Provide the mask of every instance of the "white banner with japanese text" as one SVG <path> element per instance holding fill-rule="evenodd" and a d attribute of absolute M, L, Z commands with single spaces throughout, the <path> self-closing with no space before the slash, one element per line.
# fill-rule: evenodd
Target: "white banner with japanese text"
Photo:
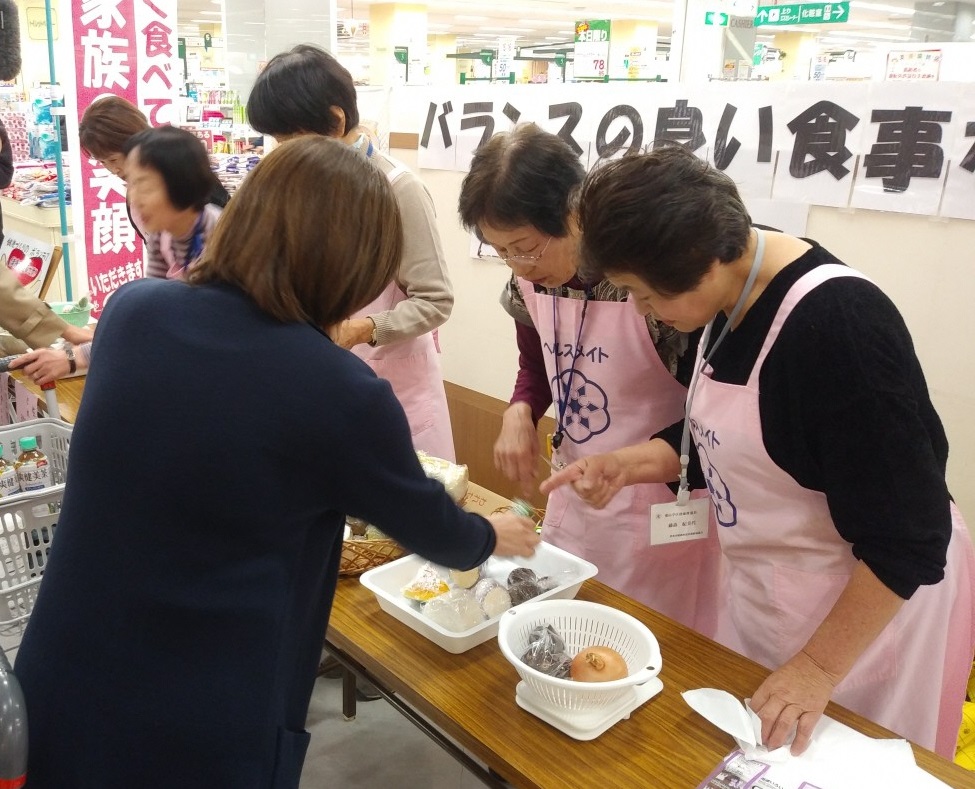
<path fill-rule="evenodd" d="M 76 76 L 76 106 L 79 119 L 88 106 L 100 96 L 114 94 L 137 104 L 154 126 L 175 121 L 174 104 L 180 82 L 175 34 L 176 0 L 72 0 Z M 144 275 L 142 242 L 131 223 L 126 207 L 124 183 L 96 161 L 82 154 L 80 171 L 73 177 L 72 200 L 82 205 L 79 214 L 83 217 L 88 283 L 94 316 L 99 314 L 107 297 L 121 285 Z"/>
<path fill-rule="evenodd" d="M 586 166 L 642 149 L 660 138 L 683 144 L 734 178 L 745 199 L 783 201 L 975 219 L 975 92 L 970 84 L 934 83 L 721 83 L 694 86 L 671 83 L 643 83 L 631 85 L 551 85 L 540 92 L 537 86 L 478 85 L 430 88 L 421 117 L 418 163 L 421 168 L 467 171 L 474 150 L 496 132 L 508 130 L 516 123 L 533 122 L 566 140 Z"/>

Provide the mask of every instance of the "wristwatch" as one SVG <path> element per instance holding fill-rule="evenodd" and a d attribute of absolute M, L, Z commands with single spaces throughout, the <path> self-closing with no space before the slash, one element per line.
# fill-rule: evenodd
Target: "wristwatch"
<path fill-rule="evenodd" d="M 75 374 L 77 367 L 73 345 L 64 341 L 62 349 L 66 355 L 69 365 L 69 374 Z"/>
<path fill-rule="evenodd" d="M 376 347 L 378 344 L 378 328 L 375 323 L 373 320 L 373 326 L 370 339 L 367 344 L 372 347 Z"/>

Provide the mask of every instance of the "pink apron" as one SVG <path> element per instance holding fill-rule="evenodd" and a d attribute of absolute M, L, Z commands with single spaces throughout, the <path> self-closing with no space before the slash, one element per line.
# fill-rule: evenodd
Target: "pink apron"
<path fill-rule="evenodd" d="M 771 460 L 764 448 L 759 411 L 759 378 L 764 360 L 796 303 L 822 282 L 838 276 L 863 276 L 842 265 L 823 265 L 803 276 L 791 289 L 781 305 L 745 387 L 712 381 L 710 364 L 702 373 L 691 411 L 692 439 L 698 450 L 718 516 L 720 541 L 725 560 L 723 606 L 717 640 L 771 669 L 778 668 L 802 648 L 831 609 L 850 578 L 856 562 L 850 546 L 835 529 L 824 493 L 803 488 Z M 975 618 L 973 612 L 975 557 L 969 535 L 957 509 L 952 505 L 953 526 L 943 582 L 921 587 L 862 655 L 833 694 L 833 700 L 948 758 L 953 756 L 975 641 Z"/>
<path fill-rule="evenodd" d="M 644 318 L 627 302 L 589 301 L 580 337 L 584 300 L 536 294 L 530 281 L 519 280 L 526 304 L 542 342 L 546 367 L 556 403 L 565 391 L 565 382 L 571 377 L 562 443 L 557 454 L 564 463 L 647 440 L 656 432 L 683 417 L 686 390 L 667 370 L 653 345 Z M 605 509 L 596 510 L 578 498 L 569 486 L 550 493 L 542 533 L 543 539 L 597 565 L 599 580 L 656 610 L 710 637 L 715 634 L 720 555 L 713 519 L 706 539 L 650 546 L 649 505 L 675 502 L 675 494 L 664 484 L 642 484 L 624 488 Z M 573 353 L 579 353 L 571 373 Z"/>
<path fill-rule="evenodd" d="M 410 426 L 414 447 L 436 457 L 451 461 L 455 461 L 455 452 L 438 348 L 434 339 L 434 331 L 421 336 L 377 347 L 361 344 L 352 348 L 352 352 L 362 359 L 381 377 L 388 381 L 404 410 Z M 389 310 L 408 297 L 394 279 L 376 300 L 354 314 L 354 319 Z M 391 184 L 406 169 L 401 164 L 386 176 Z"/>

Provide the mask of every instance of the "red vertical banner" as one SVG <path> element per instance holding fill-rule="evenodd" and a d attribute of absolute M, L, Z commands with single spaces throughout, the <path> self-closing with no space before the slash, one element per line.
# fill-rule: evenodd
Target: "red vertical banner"
<path fill-rule="evenodd" d="M 117 95 L 139 106 L 154 126 L 175 120 L 174 102 L 181 79 L 176 72 L 175 0 L 72 0 L 77 95 L 76 104 L 79 118 L 93 101 L 106 94 Z M 124 283 L 144 276 L 143 244 L 131 222 L 126 208 L 124 183 L 97 162 L 82 154 L 80 172 L 72 176 L 72 200 L 80 204 L 83 220 L 89 290 L 95 317 L 99 314 L 108 296 Z"/>

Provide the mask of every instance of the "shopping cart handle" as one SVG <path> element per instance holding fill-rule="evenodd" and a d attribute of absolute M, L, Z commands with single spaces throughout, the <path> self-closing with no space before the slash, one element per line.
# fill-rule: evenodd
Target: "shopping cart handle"
<path fill-rule="evenodd" d="M 48 417 L 61 420 L 60 410 L 56 392 L 56 381 L 51 382 L 40 387 L 44 393 L 46 405 L 46 412 Z"/>

